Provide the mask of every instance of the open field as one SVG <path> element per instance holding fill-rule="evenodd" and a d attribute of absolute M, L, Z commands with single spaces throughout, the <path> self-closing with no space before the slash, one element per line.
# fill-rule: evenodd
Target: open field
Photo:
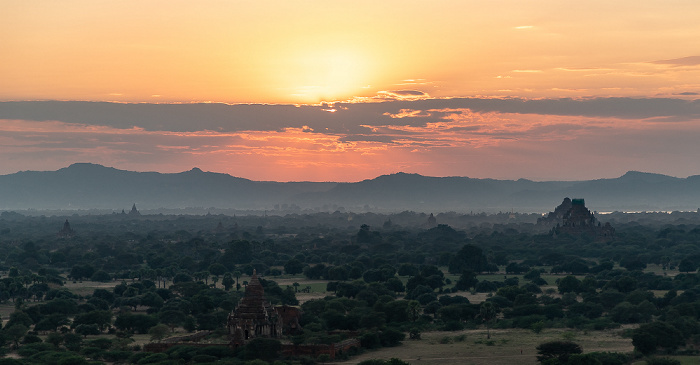
<path fill-rule="evenodd" d="M 633 348 L 630 338 L 622 338 L 619 334 L 622 330 L 597 331 L 588 333 L 561 329 L 548 329 L 536 335 L 532 331 L 519 329 L 499 330 L 491 330 L 491 341 L 487 340 L 485 329 L 451 332 L 423 332 L 421 340 L 406 340 L 398 347 L 380 349 L 366 352 L 347 361 L 340 363 L 345 364 L 355 364 L 368 359 L 384 359 L 397 358 L 413 364 L 431 364 L 454 365 L 460 364 L 487 365 L 504 365 L 509 364 L 530 365 L 538 364 L 536 346 L 544 342 L 556 340 L 562 340 L 573 335 L 573 341 L 581 345 L 585 352 L 605 351 L 627 353 L 632 352 Z M 460 341 L 462 334 L 465 338 Z"/>

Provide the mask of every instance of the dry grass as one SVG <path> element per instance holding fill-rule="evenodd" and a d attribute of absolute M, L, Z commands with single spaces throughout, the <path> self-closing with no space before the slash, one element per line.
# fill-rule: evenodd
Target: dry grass
<path fill-rule="evenodd" d="M 83 296 L 92 295 L 95 289 L 105 289 L 111 292 L 115 286 L 119 285 L 123 281 L 119 280 L 119 281 L 102 282 L 84 281 L 72 282 L 74 281 L 67 281 L 62 288 L 64 288 L 77 295 Z M 127 281 L 125 282 L 129 283 L 132 281 Z"/>
<path fill-rule="evenodd" d="M 522 365 L 538 364 L 536 357 L 536 346 L 544 342 L 556 340 L 563 340 L 565 336 L 573 336 L 573 341 L 582 346 L 585 352 L 605 351 L 627 353 L 633 350 L 631 339 L 619 337 L 620 330 L 600 331 L 587 333 L 560 329 L 548 329 L 539 334 L 535 334 L 531 331 L 518 329 L 506 330 L 491 330 L 491 343 L 486 338 L 486 331 L 481 329 L 452 332 L 431 332 L 422 334 L 422 340 L 417 341 L 407 340 L 400 346 L 392 348 L 384 348 L 374 351 L 369 351 L 342 363 L 347 364 L 355 364 L 368 359 L 383 359 L 398 358 L 413 364 L 431 364 L 454 365 L 460 364 L 489 365 L 503 365 L 516 363 Z M 466 335 L 464 341 L 455 341 L 455 336 Z M 451 341 L 444 341 L 447 337 Z"/>

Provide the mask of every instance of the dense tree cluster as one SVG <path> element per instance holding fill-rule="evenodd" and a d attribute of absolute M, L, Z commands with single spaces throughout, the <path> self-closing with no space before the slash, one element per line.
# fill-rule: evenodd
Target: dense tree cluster
<path fill-rule="evenodd" d="M 672 214 L 633 221 L 626 215 L 612 214 L 617 234 L 613 241 L 603 242 L 584 236 L 551 236 L 535 227 L 536 216 L 523 216 L 513 220 L 508 214 L 488 215 L 437 214 L 438 226 L 427 226 L 427 215 L 408 212 L 388 216 L 339 212 L 283 216 L 78 216 L 68 217 L 76 233 L 71 239 L 55 235 L 66 217 L 25 217 L 19 214 L 0 215 L 0 269 L 6 273 L 0 280 L 0 302 L 16 307 L 0 333 L 5 352 L 11 348 L 34 354 L 50 345 L 52 351 L 64 351 L 59 357 L 149 363 L 178 359 L 214 360 L 229 356 L 244 362 L 275 352 L 276 343 L 258 341 L 254 346 L 234 354 L 221 350 L 176 350 L 162 354 L 143 354 L 132 347 L 131 335 L 148 334 L 156 342 L 176 329 L 222 331 L 227 316 L 242 296 L 247 277 L 257 271 L 271 303 L 297 305 L 298 285 L 280 287 L 276 282 L 278 277 L 326 281 L 327 297 L 303 302 L 302 330 L 289 339 L 298 344 L 318 344 L 338 342 L 351 334 L 359 336 L 363 347 L 395 346 L 408 335 L 420 337 L 420 331 L 474 328 L 524 328 L 538 331 L 552 326 L 595 330 L 615 328 L 625 324 L 639 325 L 631 334 L 635 348 L 642 354 L 675 351 L 700 333 L 700 249 L 700 218 L 684 214 L 671 223 Z M 113 283 L 109 288 L 76 295 L 62 287 L 67 281 Z M 466 291 L 490 293 L 487 301 L 476 305 L 457 293 Z M 572 351 L 567 359 L 553 356 L 542 361 L 588 361 Z M 108 333 L 114 337 L 101 342 L 87 338 Z M 662 272 L 644 270 L 651 265 Z"/>

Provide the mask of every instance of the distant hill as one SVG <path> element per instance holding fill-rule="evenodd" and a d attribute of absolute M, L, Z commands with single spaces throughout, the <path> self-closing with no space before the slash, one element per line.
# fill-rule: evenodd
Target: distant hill
<path fill-rule="evenodd" d="M 663 175 L 631 171 L 618 178 L 583 181 L 548 181 L 475 179 L 466 177 L 428 177 L 415 174 L 397 173 L 355 183 L 279 182 L 253 181 L 219 173 L 205 172 L 196 168 L 181 173 L 133 172 L 87 163 L 78 163 L 55 171 L 26 171 L 0 176 L 0 211 L 33 209 L 46 210 L 109 209 L 116 211 L 128 210 L 134 202 L 141 210 L 178 209 L 191 207 L 248 210 L 294 210 L 313 209 L 327 211 L 339 209 L 380 212 L 409 210 L 427 212 L 493 212 L 514 210 L 520 212 L 545 212 L 554 209 L 564 197 L 584 198 L 589 209 L 599 211 L 697 210 L 700 205 L 700 176 L 693 176 L 683 179 Z"/>
<path fill-rule="evenodd" d="M 129 209 L 134 202 L 140 209 L 208 207 L 246 209 L 269 209 L 278 203 L 287 201 L 292 197 L 299 194 L 327 190 L 336 184 L 330 183 L 296 183 L 258 182 L 219 173 L 205 172 L 197 168 L 180 173 L 168 174 L 153 172 L 133 172 L 87 163 L 77 163 L 68 167 L 53 171 L 26 171 L 0 176 L 0 210 L 19 209 Z"/>

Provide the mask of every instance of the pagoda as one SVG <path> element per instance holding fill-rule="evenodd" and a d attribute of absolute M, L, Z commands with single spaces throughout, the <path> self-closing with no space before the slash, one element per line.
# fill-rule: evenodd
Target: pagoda
<path fill-rule="evenodd" d="M 245 294 L 238 306 L 229 316 L 227 325 L 229 334 L 232 338 L 231 344 L 236 347 L 243 345 L 250 340 L 257 337 L 278 338 L 282 337 L 282 322 L 277 311 L 264 296 L 264 289 L 257 276 L 255 270 L 245 290 Z"/>
<path fill-rule="evenodd" d="M 70 224 L 66 218 L 65 224 L 64 222 L 63 228 L 56 234 L 61 238 L 71 238 L 75 235 L 75 231 L 71 228 Z"/>

